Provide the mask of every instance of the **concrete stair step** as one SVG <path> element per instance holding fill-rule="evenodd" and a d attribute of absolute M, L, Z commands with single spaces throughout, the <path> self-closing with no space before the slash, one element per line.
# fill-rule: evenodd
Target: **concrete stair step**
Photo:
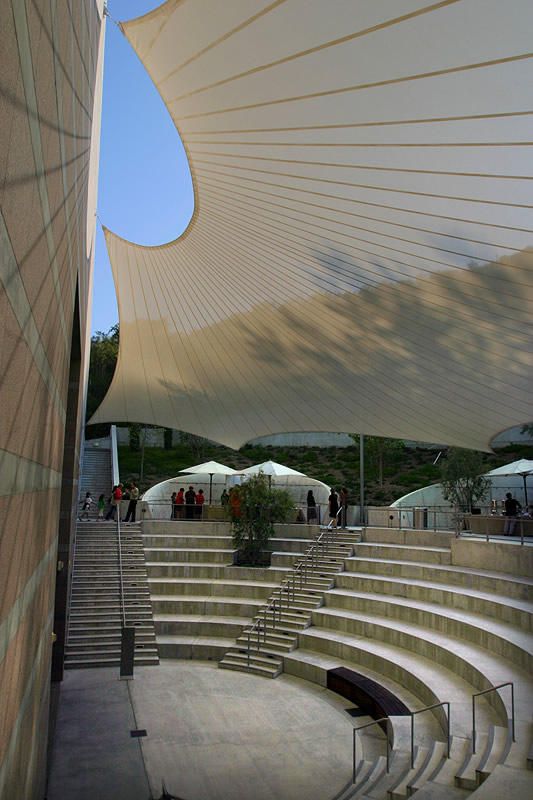
<path fill-rule="evenodd" d="M 373 760 L 369 760 L 361 759 L 357 766 L 355 784 L 352 784 L 342 796 L 342 800 L 350 798 L 358 798 L 365 795 L 367 791 L 372 791 L 372 787 L 382 780 L 386 772 L 386 758 L 382 755 Z"/>
<path fill-rule="evenodd" d="M 211 636 L 238 637 L 249 622 L 245 617 L 231 617 L 214 615 L 210 617 L 198 615 L 184 614 L 154 614 L 154 623 L 157 636 L 178 634 Z"/>
<path fill-rule="evenodd" d="M 427 778 L 427 783 L 437 783 L 452 788 L 455 784 L 455 776 L 471 752 L 472 743 L 470 738 L 462 738 L 451 736 L 450 757 L 437 764 L 434 770 Z"/>
<path fill-rule="evenodd" d="M 160 658 L 208 660 L 219 661 L 224 655 L 234 642 L 233 638 L 213 635 L 210 636 L 175 634 L 173 635 L 157 635 L 157 641 Z"/>
<path fill-rule="evenodd" d="M 443 564 L 447 565 L 451 563 L 451 553 L 450 548 L 394 544 L 373 542 L 372 543 L 362 542 L 355 545 L 355 558 L 375 558 L 392 559 L 396 558 L 406 561 L 410 561 L 421 562 L 426 564 L 430 563 Z"/>
<path fill-rule="evenodd" d="M 281 622 L 291 622 L 298 625 L 302 624 L 309 625 L 310 619 L 310 610 L 306 608 L 302 608 L 292 604 L 288 608 L 285 604 L 281 609 L 278 603 L 274 612 L 274 609 L 262 607 L 260 613 L 255 616 L 258 619 L 264 620 L 266 612 L 267 623 L 271 623 L 275 618 L 277 620 L 281 618 Z"/>
<path fill-rule="evenodd" d="M 524 800 L 531 797 L 531 775 L 527 770 L 523 770 L 502 765 L 497 765 L 489 777 L 474 791 L 468 796 L 474 800 L 502 800 L 502 798 L 512 798 L 512 800 Z"/>
<path fill-rule="evenodd" d="M 234 549 L 231 535 L 208 535 L 196 534 L 192 535 L 188 534 L 167 534 L 163 536 L 143 536 L 143 548 L 147 551 L 163 549 L 168 549 L 172 550 L 177 549 L 221 549 L 232 550 Z"/>
<path fill-rule="evenodd" d="M 246 672 L 260 676 L 270 678 L 275 678 L 279 674 L 279 670 L 272 669 L 256 664 L 250 664 L 249 666 L 245 666 L 240 662 L 229 659 L 226 659 L 218 663 L 220 668 Z"/>
<path fill-rule="evenodd" d="M 237 552 L 235 549 L 213 548 L 202 548 L 146 548 L 145 553 L 147 562 L 169 561 L 186 562 L 215 563 L 228 564 L 233 563 Z"/>
<path fill-rule="evenodd" d="M 120 666 L 120 656 L 108 654 L 107 655 L 93 658 L 89 656 L 82 655 L 73 657 L 65 658 L 65 669 L 77 669 Z M 143 654 L 134 654 L 134 666 L 155 666 L 159 664 L 159 658 L 157 655 Z"/>
<path fill-rule="evenodd" d="M 86 633 L 88 632 L 79 633 L 69 636 L 69 647 L 77 647 L 85 645 L 97 645 L 110 642 L 116 645 L 120 645 L 121 639 L 121 634 L 120 630 L 109 632 L 105 632 L 99 631 L 93 635 Z M 156 641 L 155 633 L 151 632 L 143 633 L 136 631 L 135 638 L 135 642 L 141 644 L 151 644 L 155 645 Z"/>
<path fill-rule="evenodd" d="M 424 747 L 415 747 L 414 765 L 412 768 L 410 762 L 391 787 L 387 790 L 387 794 L 390 800 L 401 800 L 409 796 L 408 791 L 408 783 L 412 780 L 419 774 L 423 772 L 432 755 L 432 748 Z"/>
<path fill-rule="evenodd" d="M 377 613 L 352 611 L 323 606 L 312 612 L 312 624 L 322 628 L 345 631 L 353 634 L 396 644 L 422 654 L 434 651 L 434 658 L 443 663 L 453 663 L 454 657 L 470 664 L 490 664 L 490 658 L 499 657 L 506 660 L 508 675 L 514 664 L 520 670 L 531 672 L 532 661 L 530 650 L 532 637 L 513 628 L 507 631 L 499 626 L 497 631 L 493 630 L 489 620 L 477 627 L 469 623 L 451 619 L 446 626 L 446 616 L 439 617 L 443 630 L 437 630 L 437 614 L 421 616 L 425 624 L 381 616 Z M 498 665 L 498 674 L 502 674 Z"/>
<path fill-rule="evenodd" d="M 187 578 L 217 580 L 229 579 L 230 581 L 250 579 L 256 581 L 264 580 L 278 583 L 285 579 L 290 572 L 290 568 L 278 567 L 270 567 L 260 568 L 242 567 L 231 564 L 215 564 L 211 562 L 179 562 L 175 561 L 171 563 L 147 561 L 146 566 L 149 580 L 156 578 L 160 579 Z"/>
<path fill-rule="evenodd" d="M 296 648 L 297 644 L 295 639 L 267 635 L 266 640 L 261 636 L 259 643 L 256 637 L 251 637 L 250 641 L 251 647 L 256 650 L 274 655 L 282 655 L 290 652 Z M 248 641 L 247 636 L 238 636 L 236 640 L 237 649 L 248 649 Z"/>
<path fill-rule="evenodd" d="M 435 771 L 439 770 L 447 759 L 447 742 L 436 741 L 430 749 L 427 757 L 424 763 L 417 772 L 408 779 L 406 796 L 410 796 L 423 787 Z"/>
<path fill-rule="evenodd" d="M 278 669 L 282 668 L 283 662 L 282 656 L 272 654 L 264 653 L 261 650 L 257 651 L 250 651 L 250 655 L 248 658 L 248 651 L 241 648 L 231 647 L 225 655 L 223 660 L 229 659 L 233 661 L 248 664 L 248 661 L 253 664 L 257 664 L 269 668 L 274 667 Z"/>
<path fill-rule="evenodd" d="M 100 635 L 105 638 L 107 636 L 118 636 L 120 639 L 122 625 L 122 621 L 120 620 L 107 625 L 99 621 L 79 623 L 69 626 L 69 642 L 70 636 L 77 637 L 85 635 L 90 636 L 96 636 Z M 128 624 L 132 624 L 136 631 L 136 638 L 138 635 L 145 636 L 150 635 L 155 637 L 154 629 L 152 624 L 145 624 L 141 621 L 132 621 L 128 620 Z"/>
<path fill-rule="evenodd" d="M 531 631 L 533 627 L 533 619 L 531 613 L 531 604 L 525 601 L 493 593 L 477 591 L 469 587 L 460 587 L 449 584 L 436 585 L 429 581 L 410 579 L 407 583 L 403 578 L 388 576 L 374 576 L 359 572 L 342 572 L 336 579 L 335 591 L 345 590 L 375 595 L 401 597 L 421 602 L 432 603 L 456 609 L 461 609 L 496 618 Z"/>
<path fill-rule="evenodd" d="M 255 581 L 235 581 L 211 580 L 192 578 L 148 578 L 148 585 L 153 595 L 160 596 L 169 596 L 173 595 L 183 598 L 190 596 L 202 596 L 209 597 L 213 600 L 226 597 L 236 600 L 241 597 L 252 600 L 266 601 L 278 584 Z"/>
<path fill-rule="evenodd" d="M 471 741 L 462 763 L 458 767 L 455 776 L 455 785 L 461 788 L 472 790 L 476 788 L 479 784 L 477 772 L 477 768 L 485 759 L 485 762 L 492 751 L 494 742 L 494 726 L 490 725 L 488 733 L 482 732 L 478 733 L 476 737 L 476 753 L 472 753 L 472 745 Z"/>
<path fill-rule="evenodd" d="M 164 596 L 160 595 L 152 595 L 152 607 L 154 614 L 166 614 L 170 613 L 185 614 L 195 614 L 209 616 L 219 615 L 226 616 L 242 616 L 250 618 L 260 610 L 262 604 L 261 600 L 247 598 L 243 597 L 235 598 L 215 596 L 171 595 Z"/>
<path fill-rule="evenodd" d="M 406 580 L 417 579 L 437 584 L 441 583 L 470 588 L 480 591 L 485 591 L 519 599 L 530 601 L 533 589 L 533 580 L 529 578 L 491 571 L 447 565 L 428 564 L 423 562 L 417 562 L 398 559 L 352 557 L 346 561 L 346 568 L 347 572 L 364 573 L 381 577 L 394 577 Z"/>

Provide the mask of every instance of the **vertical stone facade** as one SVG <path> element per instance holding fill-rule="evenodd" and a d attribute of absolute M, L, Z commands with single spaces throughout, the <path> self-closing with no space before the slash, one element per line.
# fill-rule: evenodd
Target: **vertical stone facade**
<path fill-rule="evenodd" d="M 62 559 L 68 585 L 68 555 L 72 513 L 77 500 L 77 472 L 84 402 L 83 376 L 86 368 L 94 235 L 94 181 L 98 152 L 92 143 L 99 130 L 103 27 L 103 0 L 6 0 L 0 4 L 0 401 L 0 697 L 0 797 L 35 800 L 44 796 L 56 579 L 58 572 L 58 531 L 62 528 Z"/>

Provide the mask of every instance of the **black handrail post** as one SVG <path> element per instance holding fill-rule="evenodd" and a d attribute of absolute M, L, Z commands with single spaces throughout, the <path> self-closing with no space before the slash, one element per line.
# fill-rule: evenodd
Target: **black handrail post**
<path fill-rule="evenodd" d="M 411 768 L 414 768 L 414 718 L 417 714 L 446 705 L 448 707 L 447 720 L 447 758 L 450 758 L 450 748 L 451 744 L 450 739 L 450 731 L 451 727 L 450 720 L 450 702 L 446 701 L 443 701 L 414 711 L 410 711 L 411 723 Z"/>
<path fill-rule="evenodd" d="M 390 757 L 389 755 L 390 749 L 391 732 L 389 728 L 390 721 L 390 717 L 383 717 L 353 729 L 353 735 L 352 778 L 352 784 L 355 784 L 356 780 L 357 765 L 356 764 L 356 747 L 357 739 L 356 735 L 358 731 L 380 723 L 385 722 L 386 726 L 385 730 L 387 743 L 386 760 L 386 770 L 389 774 L 390 762 Z"/>
<path fill-rule="evenodd" d="M 476 717 L 475 719 L 476 710 L 475 701 L 477 697 L 496 691 L 507 686 L 511 686 L 511 709 L 512 715 L 511 719 L 512 733 L 512 741 L 515 742 L 515 715 L 514 692 L 514 683 L 509 681 L 479 692 L 472 694 L 472 751 L 474 755 L 476 752 Z"/>
<path fill-rule="evenodd" d="M 123 625 L 121 629 L 121 647 L 120 670 L 120 679 L 133 679 L 134 675 L 134 661 L 135 639 L 135 628 L 132 626 L 127 626 Z"/>

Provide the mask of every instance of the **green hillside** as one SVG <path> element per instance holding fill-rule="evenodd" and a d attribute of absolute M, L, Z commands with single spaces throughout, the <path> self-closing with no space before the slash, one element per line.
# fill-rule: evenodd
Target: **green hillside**
<path fill-rule="evenodd" d="M 176 476 L 181 469 L 209 460 L 215 460 L 237 469 L 244 468 L 270 459 L 296 469 L 337 489 L 344 485 L 348 488 L 351 503 L 359 502 L 359 451 L 357 446 L 342 448 L 246 446 L 237 451 L 226 447 L 206 442 L 199 446 L 192 447 L 184 444 L 169 449 L 157 448 L 145 448 L 144 457 L 143 478 L 140 484 L 142 492 L 159 482 Z M 368 454 L 365 465 L 365 500 L 368 505 L 387 505 L 406 493 L 440 480 L 440 464 L 432 465 L 439 451 L 423 448 L 410 448 L 400 446 L 384 456 L 382 483 L 377 457 Z M 533 446 L 508 446 L 493 455 L 484 454 L 483 459 L 488 470 L 519 458 L 533 458 Z M 119 449 L 120 474 L 123 481 L 130 479 L 139 481 L 142 453 L 126 446 Z"/>

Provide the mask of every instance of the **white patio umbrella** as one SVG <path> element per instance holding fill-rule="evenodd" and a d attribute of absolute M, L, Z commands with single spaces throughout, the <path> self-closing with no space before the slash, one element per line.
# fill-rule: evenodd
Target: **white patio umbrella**
<path fill-rule="evenodd" d="M 523 479 L 524 487 L 525 503 L 526 507 L 528 503 L 526 480 L 527 476 L 533 474 L 533 460 L 521 459 L 506 465 L 496 468 L 485 474 L 488 476 L 504 476 L 521 475 Z"/>
<path fill-rule="evenodd" d="M 241 471 L 241 474 L 255 475 L 262 474 L 267 475 L 269 479 L 269 485 L 271 485 L 272 477 L 293 476 L 306 476 L 302 473 L 289 467 L 280 464 L 269 459 L 268 461 L 249 467 Z"/>
<path fill-rule="evenodd" d="M 273 476 L 277 477 L 291 475 L 304 476 L 304 473 L 302 473 L 289 467 L 285 466 L 271 460 L 255 465 L 254 465 L 243 470 L 241 470 L 241 474 L 250 474 L 255 475 L 262 473 L 271 477 Z"/>
<path fill-rule="evenodd" d="M 237 474 L 238 471 L 232 468 L 215 461 L 210 461 L 178 471 L 181 473 L 190 474 L 208 474 L 210 479 L 209 494 L 209 505 L 211 505 L 212 495 L 212 482 L 214 474 L 227 475 Z"/>

